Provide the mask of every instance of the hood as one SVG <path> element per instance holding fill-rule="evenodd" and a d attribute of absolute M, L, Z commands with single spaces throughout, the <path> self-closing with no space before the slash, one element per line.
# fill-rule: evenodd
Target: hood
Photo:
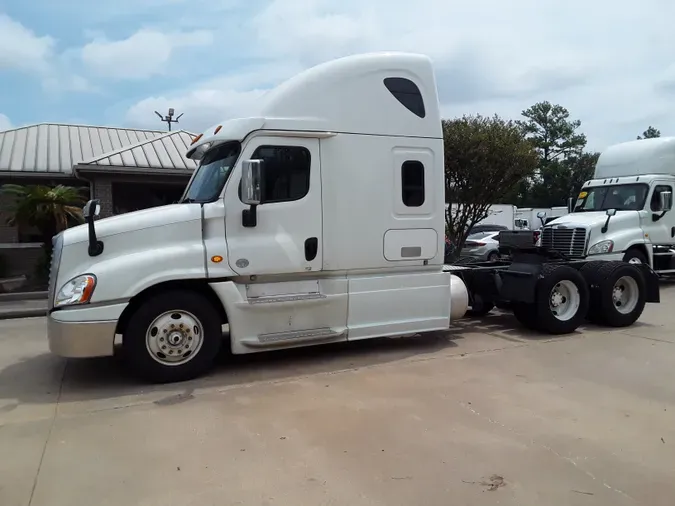
<path fill-rule="evenodd" d="M 567 227 L 584 228 L 591 229 L 605 224 L 607 217 L 605 211 L 594 211 L 590 212 L 580 212 L 568 214 L 557 218 L 543 228 L 550 228 L 559 225 L 563 225 Z M 629 227 L 634 221 L 637 226 L 639 220 L 638 211 L 617 211 L 616 215 L 610 219 L 610 224 L 619 223 L 626 223 Z"/>
<path fill-rule="evenodd" d="M 123 214 L 107 218 L 96 220 L 95 225 L 96 234 L 99 239 L 122 233 L 163 226 L 175 223 L 201 220 L 201 205 L 195 203 L 189 204 L 185 203 L 156 207 Z M 66 245 L 88 241 L 88 224 L 84 224 L 63 231 L 64 245 Z"/>

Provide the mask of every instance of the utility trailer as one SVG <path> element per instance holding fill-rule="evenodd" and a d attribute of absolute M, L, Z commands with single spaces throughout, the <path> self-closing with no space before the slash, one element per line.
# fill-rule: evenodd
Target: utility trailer
<path fill-rule="evenodd" d="M 646 264 L 630 264 L 619 261 L 597 261 L 569 260 L 558 252 L 532 246 L 533 231 L 504 231 L 499 234 L 500 251 L 509 257 L 509 261 L 448 265 L 444 269 L 461 279 L 468 291 L 468 316 L 481 316 L 487 314 L 496 306 L 511 309 L 519 322 L 526 328 L 550 334 L 566 334 L 574 331 L 587 319 L 594 323 L 615 327 L 631 326 L 641 315 L 646 303 L 660 303 L 658 275 Z"/>

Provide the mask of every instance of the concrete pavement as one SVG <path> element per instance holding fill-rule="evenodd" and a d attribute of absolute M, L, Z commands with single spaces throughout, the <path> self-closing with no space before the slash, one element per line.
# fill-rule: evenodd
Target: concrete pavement
<path fill-rule="evenodd" d="M 639 324 L 617 332 L 591 326 L 574 335 L 552 339 L 521 331 L 510 315 L 494 315 L 479 321 L 464 321 L 450 332 L 411 339 L 369 341 L 241 357 L 223 356 L 216 371 L 205 379 L 176 385 L 146 386 L 131 380 L 119 358 L 68 362 L 48 355 L 43 318 L 1 321 L 0 331 L 0 506 L 212 505 L 426 505 L 671 505 L 675 490 L 675 338 L 673 334 L 675 287 L 664 287 L 662 304 L 650 306 Z"/>

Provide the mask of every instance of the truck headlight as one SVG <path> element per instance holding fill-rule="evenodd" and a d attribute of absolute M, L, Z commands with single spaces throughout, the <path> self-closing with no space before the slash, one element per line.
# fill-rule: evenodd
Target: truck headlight
<path fill-rule="evenodd" d="M 96 277 L 91 274 L 84 274 L 76 277 L 65 283 L 56 295 L 54 305 L 57 307 L 71 305 L 84 304 L 89 302 L 93 293 L 96 283 Z"/>
<path fill-rule="evenodd" d="M 612 240 L 606 240 L 598 242 L 589 248 L 588 255 L 606 254 L 612 252 L 614 244 Z"/>

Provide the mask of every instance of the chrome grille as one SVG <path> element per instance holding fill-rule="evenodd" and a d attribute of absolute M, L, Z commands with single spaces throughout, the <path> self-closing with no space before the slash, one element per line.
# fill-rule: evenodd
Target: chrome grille
<path fill-rule="evenodd" d="M 543 230 L 541 243 L 542 247 L 552 251 L 556 251 L 570 257 L 584 257 L 586 245 L 586 230 L 583 228 L 558 228 L 548 227 Z"/>
<path fill-rule="evenodd" d="M 48 309 L 50 310 L 54 308 L 54 303 L 57 279 L 63 245 L 62 233 L 60 233 L 52 239 L 53 248 L 49 271 L 48 294 Z"/>

